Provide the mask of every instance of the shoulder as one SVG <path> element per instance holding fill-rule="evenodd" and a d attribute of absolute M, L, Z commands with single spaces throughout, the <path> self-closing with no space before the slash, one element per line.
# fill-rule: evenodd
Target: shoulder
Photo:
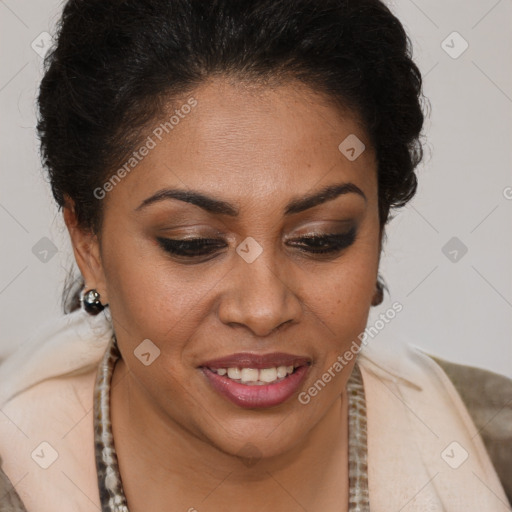
<path fill-rule="evenodd" d="M 448 510 L 494 510 L 508 501 L 477 429 L 457 390 L 441 366 L 431 357 L 418 348 L 411 345 L 383 345 L 375 341 L 362 348 L 359 359 L 367 398 L 368 416 L 368 441 L 369 475 L 373 476 L 374 486 L 373 493 L 385 502 L 391 488 L 396 500 L 395 506 L 399 509 L 409 500 L 421 510 L 435 510 L 434 506 L 441 506 Z M 416 497 L 413 490 L 425 487 Z M 389 482 L 389 474 L 395 475 L 393 481 Z"/>
<path fill-rule="evenodd" d="M 421 349 L 411 344 L 395 344 L 386 346 L 375 343 L 361 350 L 360 362 L 370 387 L 386 388 L 389 393 L 395 392 L 401 400 L 404 407 L 419 420 L 419 414 L 423 415 L 425 427 L 431 426 L 430 430 L 445 432 L 455 429 L 454 433 L 460 436 L 465 434 L 480 441 L 479 432 L 471 415 L 457 387 L 460 382 L 452 381 L 445 369 L 449 365 L 442 365 L 434 358 Z"/>
<path fill-rule="evenodd" d="M 113 334 L 112 326 L 106 314 L 91 316 L 81 310 L 48 320 L 31 338 L 17 348 L 0 366 L 0 455 L 4 461 L 2 468 L 30 512 L 98 511 L 99 507 L 99 494 L 95 463 L 93 421 L 93 395 L 98 365 Z"/>
<path fill-rule="evenodd" d="M 512 502 L 512 379 L 484 369 L 455 363 L 431 356 L 442 368 L 456 388 L 471 416 L 481 436 L 487 451 L 498 474 L 510 501 Z"/>
<path fill-rule="evenodd" d="M 99 505 L 94 454 L 93 415 L 93 394 L 96 372 L 90 371 L 78 375 L 57 377 L 44 380 L 16 395 L 3 405 L 0 416 L 0 454 L 3 460 L 3 470 L 15 488 L 28 510 L 35 512 L 74 510 L 79 511 L 98 510 Z"/>

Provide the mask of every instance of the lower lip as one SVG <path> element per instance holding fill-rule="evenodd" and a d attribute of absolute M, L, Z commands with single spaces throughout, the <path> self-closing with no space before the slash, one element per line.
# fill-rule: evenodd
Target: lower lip
<path fill-rule="evenodd" d="M 309 366 L 305 365 L 298 368 L 291 374 L 283 380 L 275 384 L 261 385 L 247 385 L 241 384 L 224 376 L 221 376 L 207 368 L 203 367 L 201 369 L 208 379 L 213 388 L 236 405 L 243 408 L 265 408 L 279 405 L 291 397 L 300 387 L 307 373 Z"/>

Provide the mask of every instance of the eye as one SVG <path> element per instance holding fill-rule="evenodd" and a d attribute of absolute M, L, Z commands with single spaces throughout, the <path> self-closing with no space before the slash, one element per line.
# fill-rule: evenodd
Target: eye
<path fill-rule="evenodd" d="M 166 251 L 176 256 L 191 257 L 196 257 L 211 254 L 217 250 L 228 245 L 220 240 L 216 239 L 201 238 L 179 239 L 174 239 L 158 237 L 157 240 L 160 246 Z"/>
<path fill-rule="evenodd" d="M 356 237 L 356 228 L 354 227 L 345 233 L 318 235 L 316 234 L 305 236 L 291 241 L 290 245 L 297 246 L 301 251 L 313 254 L 331 254 L 336 253 L 353 244 Z M 174 239 L 158 237 L 157 240 L 162 249 L 171 254 L 180 257 L 192 258 L 210 255 L 220 249 L 227 247 L 226 243 L 218 239 L 200 238 L 178 239 Z"/>
<path fill-rule="evenodd" d="M 292 245 L 301 246 L 306 246 L 306 248 L 301 250 L 314 254 L 331 254 L 339 252 L 353 244 L 356 237 L 356 228 L 354 227 L 345 233 L 318 235 L 314 234 L 296 239 Z"/>

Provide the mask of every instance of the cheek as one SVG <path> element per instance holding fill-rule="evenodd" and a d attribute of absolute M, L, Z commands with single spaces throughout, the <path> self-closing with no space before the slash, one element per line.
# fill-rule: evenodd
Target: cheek
<path fill-rule="evenodd" d="M 124 343 L 133 350 L 144 339 L 153 340 L 173 361 L 178 361 L 182 358 L 175 355 L 183 351 L 199 326 L 203 324 L 211 309 L 210 302 L 215 293 L 215 285 L 220 283 L 227 269 L 213 266 L 208 270 L 201 270 L 194 265 L 182 266 L 170 261 L 164 253 L 149 240 L 139 241 L 135 238 L 113 234 L 104 249 L 104 262 L 110 308 L 115 327 L 121 329 Z"/>
<path fill-rule="evenodd" d="M 321 331 L 327 334 L 330 344 L 326 340 L 322 343 L 326 351 L 335 350 L 339 352 L 352 343 L 366 327 L 372 300 L 375 293 L 378 270 L 378 244 L 369 239 L 367 243 L 362 240 L 335 263 L 329 264 L 320 271 L 303 275 L 302 280 L 304 288 L 304 300 Z"/>
<path fill-rule="evenodd" d="M 167 329 L 183 314 L 182 310 L 186 307 L 186 295 L 182 292 L 189 289 L 172 276 L 161 261 L 156 261 L 154 249 L 150 241 L 138 242 L 128 236 L 120 236 L 113 233 L 110 237 L 105 237 L 106 242 L 103 253 L 110 308 L 113 318 L 125 332 L 125 336 L 133 338 L 150 338 L 160 331 Z"/>
<path fill-rule="evenodd" d="M 323 280 L 321 290 L 329 300 L 329 307 L 337 304 L 344 309 L 366 308 L 373 295 L 378 275 L 379 253 L 378 238 L 373 230 L 362 229 L 359 234 L 354 244 L 336 260 L 323 266 L 318 266 L 319 272 L 315 272 L 315 277 Z"/>

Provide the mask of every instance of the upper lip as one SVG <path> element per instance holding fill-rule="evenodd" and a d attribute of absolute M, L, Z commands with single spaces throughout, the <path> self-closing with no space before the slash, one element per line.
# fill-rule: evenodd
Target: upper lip
<path fill-rule="evenodd" d="M 292 354 L 276 352 L 265 354 L 243 353 L 232 354 L 228 356 L 207 361 L 202 363 L 199 367 L 220 368 L 245 368 L 262 369 L 283 366 L 292 366 L 297 367 L 306 365 L 311 362 L 311 358 Z"/>

